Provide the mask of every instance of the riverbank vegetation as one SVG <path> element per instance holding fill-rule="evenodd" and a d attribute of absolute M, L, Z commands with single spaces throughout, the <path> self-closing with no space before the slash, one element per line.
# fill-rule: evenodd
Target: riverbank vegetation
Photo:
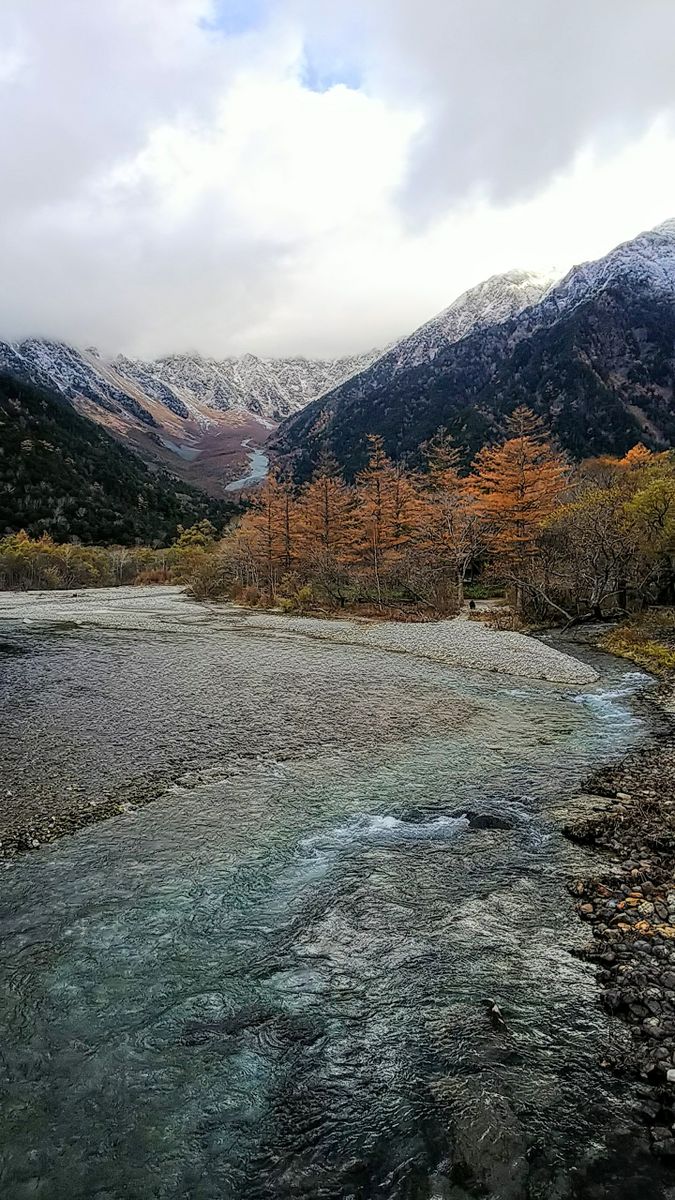
<path fill-rule="evenodd" d="M 618 656 L 626 658 L 647 669 L 653 674 L 672 683 L 675 678 L 675 607 L 645 611 L 614 627 L 601 637 L 598 644 L 603 649 Z"/>
<path fill-rule="evenodd" d="M 179 526 L 177 539 L 168 548 L 157 549 L 146 546 L 87 546 L 75 543 L 58 543 L 47 533 L 38 538 L 31 537 L 23 530 L 0 539 L 0 590 L 44 590 L 118 586 L 136 584 L 183 583 L 196 578 L 203 561 L 216 557 L 217 533 L 215 528 L 207 519 L 186 529 Z"/>
<path fill-rule="evenodd" d="M 654 453 L 639 444 L 622 458 L 602 457 L 571 465 L 536 416 L 522 406 L 507 420 L 504 440 L 479 451 L 469 472 L 462 474 L 457 449 L 442 430 L 424 448 L 426 471 L 413 471 L 387 457 L 380 439 L 371 437 L 369 464 L 349 486 L 329 458 L 323 460 L 311 481 L 299 488 L 275 471 L 248 498 L 248 509 L 220 536 L 208 520 L 182 528 L 169 548 L 117 547 L 102 549 L 15 534 L 0 543 L 0 587 L 75 587 L 140 582 L 183 582 L 199 600 L 232 599 L 240 603 L 301 613 L 352 611 L 417 619 L 454 614 L 466 598 L 504 593 L 518 622 L 571 624 L 588 619 L 627 618 L 655 605 L 672 605 L 675 600 L 675 453 Z"/>
<path fill-rule="evenodd" d="M 640 444 L 622 458 L 601 457 L 571 466 L 534 414 L 522 406 L 508 419 L 504 441 L 479 451 L 469 474 L 460 474 L 458 452 L 442 431 L 424 448 L 428 470 L 415 473 L 387 458 L 380 439 L 372 438 L 369 464 L 350 487 L 326 458 L 310 482 L 299 489 L 275 473 L 251 498 L 250 509 L 208 562 L 203 559 L 192 583 L 194 594 L 207 599 L 227 594 L 246 603 L 301 610 L 369 607 L 379 612 L 447 614 L 461 606 L 469 579 L 472 595 L 501 586 L 520 620 L 572 623 L 589 618 L 601 619 L 674 602 L 675 454 L 650 452 Z"/>

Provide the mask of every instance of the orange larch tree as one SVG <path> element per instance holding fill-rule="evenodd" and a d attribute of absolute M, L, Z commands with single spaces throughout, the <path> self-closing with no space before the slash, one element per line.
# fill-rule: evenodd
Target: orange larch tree
<path fill-rule="evenodd" d="M 262 588 L 271 598 L 275 597 L 280 578 L 292 569 L 295 557 L 295 504 L 291 485 L 273 471 L 251 497 L 252 507 L 244 516 L 237 532 L 237 538 L 253 569 L 256 585 Z"/>
<path fill-rule="evenodd" d="M 353 532 L 352 528 L 354 500 L 351 489 L 346 485 L 334 461 L 326 456 L 320 463 L 310 482 L 303 488 L 297 510 L 297 544 L 300 558 L 309 562 L 317 553 L 333 555 L 337 560 L 345 559 Z"/>
<path fill-rule="evenodd" d="M 540 420 L 525 405 L 517 408 L 507 422 L 507 438 L 501 445 L 484 447 L 475 458 L 469 484 L 479 514 L 483 522 L 485 536 L 499 569 L 512 579 L 515 586 L 517 610 L 522 609 L 523 589 L 527 582 L 529 562 L 536 551 L 536 540 L 543 523 L 552 515 L 567 484 L 568 470 L 566 460 L 552 442 Z"/>
<path fill-rule="evenodd" d="M 341 476 L 335 462 L 327 455 L 321 462 L 311 481 L 304 487 L 296 507 L 296 541 L 297 555 L 302 571 L 314 579 L 322 590 L 343 607 L 346 601 L 348 581 L 347 565 L 350 561 L 354 537 L 354 495 Z"/>
<path fill-rule="evenodd" d="M 423 448 L 429 470 L 425 478 L 425 503 L 422 521 L 423 541 L 437 569 L 439 607 L 446 608 L 449 602 L 447 595 L 444 604 L 442 598 L 451 580 L 457 605 L 461 607 L 468 570 L 478 557 L 483 545 L 482 520 L 469 481 L 459 473 L 460 454 L 445 430 L 441 430 Z"/>
<path fill-rule="evenodd" d="M 378 604 L 382 605 L 384 576 L 402 557 L 413 541 L 420 526 L 420 499 L 411 477 L 385 454 L 382 437 L 372 435 L 369 439 L 371 452 L 367 467 L 356 477 L 355 516 L 350 552 L 350 557 L 373 582 Z"/>

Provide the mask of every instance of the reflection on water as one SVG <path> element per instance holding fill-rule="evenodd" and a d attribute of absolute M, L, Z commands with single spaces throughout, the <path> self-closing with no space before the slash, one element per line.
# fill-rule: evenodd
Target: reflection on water
<path fill-rule="evenodd" d="M 597 1004 L 592 970 L 571 952 L 584 935 L 570 917 L 565 884 L 585 863 L 548 816 L 553 802 L 574 791 L 589 768 L 646 733 L 629 700 L 641 681 L 604 659 L 602 682 L 582 695 L 543 684 L 519 686 L 396 655 L 230 629 L 152 629 L 144 634 L 104 630 L 11 635 L 30 652 L 4 659 L 2 749 L 14 787 L 86 786 L 92 795 L 151 776 L 167 782 L 165 798 L 24 859 L 4 873 L 1 905 L 4 1098 L 1 1141 L 4 1197 L 191 1198 L 501 1197 L 627 1196 L 637 1177 L 661 1196 L 655 1167 L 631 1151 L 630 1096 L 600 1065 L 611 1032 Z M 494 1028 L 488 1008 L 498 1001 L 508 1028 Z M 611 1192 L 584 1190 L 593 1171 Z M 610 1128 L 619 1129 L 621 1150 L 606 1146 Z"/>

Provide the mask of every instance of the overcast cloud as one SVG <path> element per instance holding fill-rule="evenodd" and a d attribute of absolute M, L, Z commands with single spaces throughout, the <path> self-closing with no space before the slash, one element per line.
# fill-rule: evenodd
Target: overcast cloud
<path fill-rule="evenodd" d="M 675 2 L 669 0 L 374 0 L 94 0 L 3 0 L 0 9 L 0 262 L 0 338 L 40 334 L 146 356 L 173 351 L 335 354 L 383 344 L 431 315 L 480 278 L 512 266 L 564 268 L 675 214 Z"/>

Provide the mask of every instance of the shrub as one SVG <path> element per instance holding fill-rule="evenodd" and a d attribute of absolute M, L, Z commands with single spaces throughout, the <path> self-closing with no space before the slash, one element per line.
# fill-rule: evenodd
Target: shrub
<path fill-rule="evenodd" d="M 613 629 L 600 640 L 601 648 L 620 657 L 626 658 L 658 675 L 669 676 L 675 671 L 675 610 L 668 609 L 652 612 L 647 612 Z"/>
<path fill-rule="evenodd" d="M 227 561 L 222 557 L 214 555 L 209 555 L 204 557 L 196 564 L 187 578 L 187 589 L 190 595 L 197 600 L 214 601 L 230 595 L 231 585 L 231 575 Z"/>
<path fill-rule="evenodd" d="M 109 547 L 84 546 L 72 543 L 55 543 L 48 534 L 38 538 L 32 538 L 23 531 L 0 539 L 0 590 L 47 590 L 111 586 L 135 583 L 165 583 L 171 579 L 165 563 L 166 553 L 143 547 L 130 548 L 117 546 Z"/>
<path fill-rule="evenodd" d="M 296 588 L 290 596 L 278 596 L 278 603 L 284 612 L 291 613 L 301 614 L 310 610 L 315 603 L 315 599 L 312 587 L 309 583 Z"/>
<path fill-rule="evenodd" d="M 238 595 L 238 602 L 244 606 L 249 607 L 256 607 L 263 599 L 263 595 L 257 586 L 248 586 L 241 589 Z"/>
<path fill-rule="evenodd" d="M 167 567 L 158 567 L 138 571 L 132 581 L 135 586 L 139 586 L 169 584 L 172 582 L 172 573 Z"/>

